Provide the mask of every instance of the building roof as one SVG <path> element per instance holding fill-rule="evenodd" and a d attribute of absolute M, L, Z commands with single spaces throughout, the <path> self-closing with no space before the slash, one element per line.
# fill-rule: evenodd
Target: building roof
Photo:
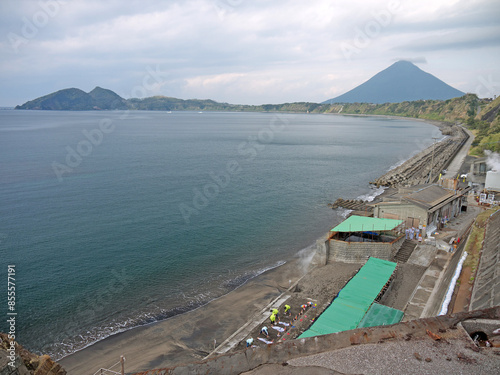
<path fill-rule="evenodd" d="M 371 257 L 366 263 L 339 293 L 332 303 L 316 320 L 309 329 L 299 336 L 299 338 L 309 337 L 356 329 L 380 292 L 390 278 L 396 267 L 396 263 Z M 383 320 L 383 316 L 379 317 Z"/>
<path fill-rule="evenodd" d="M 411 202 L 416 204 L 427 209 L 429 209 L 443 202 L 449 198 L 454 197 L 455 193 L 454 191 L 445 189 L 437 185 L 429 185 L 418 190 L 410 194 L 403 197 L 403 200 Z"/>
<path fill-rule="evenodd" d="M 335 227 L 330 231 L 335 232 L 345 232 L 384 231 L 389 231 L 393 229 L 404 222 L 401 220 L 388 219 L 382 218 L 378 218 L 359 216 L 353 215 Z"/>
<path fill-rule="evenodd" d="M 415 205 L 431 212 L 441 207 L 449 202 L 462 196 L 468 192 L 471 188 L 467 188 L 460 190 L 453 190 L 447 189 L 435 184 L 429 185 L 420 185 L 402 189 L 399 192 L 388 197 L 384 201 L 372 204 L 375 206 L 381 206 L 407 204 Z"/>

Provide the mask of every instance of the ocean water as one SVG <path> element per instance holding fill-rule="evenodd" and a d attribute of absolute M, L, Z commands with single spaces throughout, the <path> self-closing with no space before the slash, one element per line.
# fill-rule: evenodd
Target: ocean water
<path fill-rule="evenodd" d="M 441 135 L 438 129 L 425 123 L 407 120 L 348 116 L 258 113 L 134 112 L 73 112 L 0 110 L 0 279 L 7 280 L 7 265 L 16 265 L 16 338 L 28 349 L 60 358 L 114 333 L 188 311 L 228 292 L 261 273 L 293 258 L 342 219 L 342 211 L 329 209 L 326 205 L 340 198 L 370 197 L 380 192 L 369 186 L 368 182 L 432 143 L 432 137 Z M 7 317 L 7 287 L 6 282 L 0 303 Z M 1 319 L 0 331 L 8 331 L 6 319 Z"/>

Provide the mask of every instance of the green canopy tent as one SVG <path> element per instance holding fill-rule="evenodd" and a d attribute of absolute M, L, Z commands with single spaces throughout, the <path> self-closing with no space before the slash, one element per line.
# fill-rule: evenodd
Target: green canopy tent
<path fill-rule="evenodd" d="M 316 320 L 307 331 L 301 334 L 298 338 L 310 337 L 349 330 L 357 328 L 381 291 L 392 275 L 396 267 L 396 263 L 371 257 L 366 263 L 339 293 L 337 297 L 332 303 Z"/>

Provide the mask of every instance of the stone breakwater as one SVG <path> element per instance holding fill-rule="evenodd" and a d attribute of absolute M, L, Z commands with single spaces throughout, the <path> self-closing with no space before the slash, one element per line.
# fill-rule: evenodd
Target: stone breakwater
<path fill-rule="evenodd" d="M 402 186 L 409 186 L 421 184 L 430 183 L 436 180 L 441 172 L 447 167 L 456 154 L 467 140 L 469 136 L 461 126 L 457 125 L 440 125 L 441 132 L 448 136 L 440 142 L 433 145 L 411 158 L 401 165 L 391 170 L 382 176 L 370 183 L 377 186 L 395 187 Z M 432 176 L 430 174 L 432 167 Z"/>
<path fill-rule="evenodd" d="M 373 207 L 367 206 L 368 201 L 361 200 L 357 200 L 353 199 L 345 200 L 341 198 L 338 198 L 333 204 L 329 204 L 327 205 L 333 209 L 335 209 L 341 207 L 347 209 L 357 211 L 364 211 L 369 212 L 373 211 Z"/>

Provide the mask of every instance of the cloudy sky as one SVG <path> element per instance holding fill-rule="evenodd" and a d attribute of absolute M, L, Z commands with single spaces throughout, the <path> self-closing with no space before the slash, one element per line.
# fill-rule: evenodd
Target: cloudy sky
<path fill-rule="evenodd" d="M 125 98 L 163 95 L 187 99 L 191 98 L 210 99 L 237 104 L 256 104 L 301 101 L 320 102 L 344 93 L 400 59 L 409 60 L 457 89 L 487 97 L 500 94 L 500 1 L 494 0 L 365 0 L 182 0 L 142 0 L 138 1 L 104 0 L 0 0 L 0 106 L 13 106 L 63 88 L 76 87 L 88 92 L 97 86 L 111 89 Z"/>

